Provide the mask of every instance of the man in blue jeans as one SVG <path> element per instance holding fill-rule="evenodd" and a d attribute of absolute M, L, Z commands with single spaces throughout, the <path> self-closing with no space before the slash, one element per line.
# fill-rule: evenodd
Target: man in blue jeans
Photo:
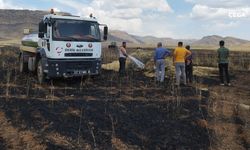
<path fill-rule="evenodd" d="M 155 50 L 154 60 L 156 68 L 156 78 L 157 82 L 163 83 L 165 78 L 165 67 L 166 65 L 165 60 L 166 56 L 170 56 L 170 51 L 165 48 L 162 47 L 162 43 L 160 41 L 157 45 L 157 48 Z"/>
<path fill-rule="evenodd" d="M 224 82 L 224 74 L 225 72 L 226 81 L 228 86 L 232 85 L 230 83 L 230 79 L 228 71 L 229 55 L 229 49 L 228 49 L 224 47 L 225 43 L 224 41 L 220 41 L 219 43 L 220 47 L 217 51 L 218 55 L 218 64 L 219 68 L 220 80 L 220 85 L 225 85 Z"/>
<path fill-rule="evenodd" d="M 176 75 L 176 85 L 178 86 L 180 85 L 180 81 L 181 77 L 183 77 L 184 83 L 185 86 L 187 84 L 186 80 L 185 63 L 185 59 L 191 55 L 192 54 L 191 51 L 190 51 L 183 47 L 183 42 L 178 42 L 178 47 L 175 48 L 173 55 L 173 64 L 175 65 Z"/>

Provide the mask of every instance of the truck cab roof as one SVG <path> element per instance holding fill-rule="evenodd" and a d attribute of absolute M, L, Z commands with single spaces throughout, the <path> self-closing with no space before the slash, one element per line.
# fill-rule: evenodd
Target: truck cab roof
<path fill-rule="evenodd" d="M 69 16 L 58 15 L 52 14 L 48 14 L 50 15 L 45 15 L 43 19 L 44 20 L 47 18 L 62 19 L 77 20 L 88 21 L 97 22 L 97 21 L 94 17 L 90 18 L 77 16 L 71 16 L 67 15 Z"/>

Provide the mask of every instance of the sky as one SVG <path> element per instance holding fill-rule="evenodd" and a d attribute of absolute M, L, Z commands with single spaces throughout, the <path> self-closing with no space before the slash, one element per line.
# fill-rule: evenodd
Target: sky
<path fill-rule="evenodd" d="M 52 0 L 0 0 L 0 9 L 20 9 L 43 10 L 49 10 L 53 8 L 57 11 L 68 12 L 75 15 L 87 16 L 91 13 L 97 18 L 100 23 L 108 24 L 110 30 L 122 30 L 135 35 L 146 36 L 148 35 L 160 37 L 168 37 L 182 39 L 192 38 L 193 39 L 198 39 L 204 36 L 210 35 L 231 36 L 240 38 L 250 40 L 250 0 Z"/>

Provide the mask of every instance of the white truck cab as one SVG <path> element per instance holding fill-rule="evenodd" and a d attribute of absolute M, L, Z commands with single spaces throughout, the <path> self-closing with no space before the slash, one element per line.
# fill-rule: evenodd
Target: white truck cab
<path fill-rule="evenodd" d="M 88 18 L 84 18 L 76 16 L 63 16 L 51 14 L 45 16 L 39 24 L 39 29 L 37 47 L 33 48 L 33 52 L 30 46 L 24 44 L 20 49 L 20 70 L 22 73 L 26 69 L 37 72 L 38 80 L 41 84 L 46 78 L 61 77 L 69 77 L 89 75 L 97 75 L 100 73 L 101 65 L 101 58 L 102 48 L 101 43 L 102 39 L 107 40 L 108 29 L 106 25 L 102 25 L 98 23 L 96 19 L 92 17 Z M 101 37 L 99 26 L 104 26 L 103 33 L 103 37 Z"/>

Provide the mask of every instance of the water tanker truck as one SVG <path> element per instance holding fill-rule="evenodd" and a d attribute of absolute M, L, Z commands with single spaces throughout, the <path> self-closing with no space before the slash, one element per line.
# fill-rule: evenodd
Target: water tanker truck
<path fill-rule="evenodd" d="M 52 12 L 51 14 L 45 15 L 39 24 L 39 30 L 38 34 L 30 34 L 28 29 L 24 29 L 25 35 L 22 40 L 22 44 L 20 47 L 19 64 L 19 68 L 20 72 L 35 72 L 39 83 L 43 83 L 47 79 L 61 77 L 73 77 L 90 75 L 91 76 L 100 74 L 101 64 L 101 54 L 102 48 L 101 44 L 102 40 L 107 40 L 108 29 L 107 25 L 99 24 L 95 18 L 91 15 L 89 18 L 85 18 L 77 16 L 70 16 L 56 15 Z M 101 37 L 100 26 L 103 26 L 103 37 Z"/>

